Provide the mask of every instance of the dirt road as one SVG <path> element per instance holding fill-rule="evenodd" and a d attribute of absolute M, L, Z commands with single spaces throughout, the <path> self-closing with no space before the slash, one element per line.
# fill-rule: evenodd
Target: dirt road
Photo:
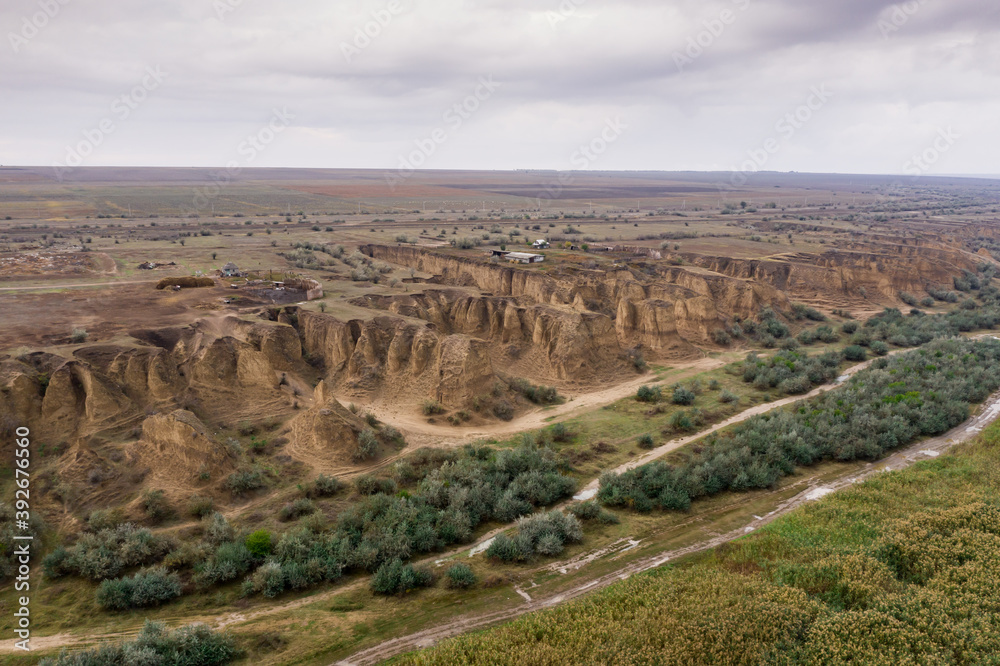
<path fill-rule="evenodd" d="M 58 289 L 81 288 L 93 288 L 128 285 L 145 284 L 150 284 L 158 282 L 157 280 L 137 280 L 133 281 L 109 281 L 97 283 L 85 283 L 59 284 L 28 286 L 24 287 L 0 287 L 0 292 L 34 291 Z"/>

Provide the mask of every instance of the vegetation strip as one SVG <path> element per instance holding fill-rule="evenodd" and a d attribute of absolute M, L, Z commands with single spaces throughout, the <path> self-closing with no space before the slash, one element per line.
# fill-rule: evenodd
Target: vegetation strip
<path fill-rule="evenodd" d="M 694 499 L 728 490 L 738 491 L 769 487 L 799 466 L 810 465 L 823 460 L 876 460 L 885 453 L 922 436 L 934 436 L 968 419 L 970 406 L 981 402 L 1000 385 L 1000 340 L 976 340 L 938 340 L 919 350 L 876 361 L 872 366 L 856 374 L 848 385 L 812 399 L 805 405 L 756 416 L 691 448 L 686 461 L 674 466 L 660 460 L 619 475 L 611 473 L 602 476 L 598 498 L 605 505 L 648 511 L 654 508 L 686 510 Z"/>

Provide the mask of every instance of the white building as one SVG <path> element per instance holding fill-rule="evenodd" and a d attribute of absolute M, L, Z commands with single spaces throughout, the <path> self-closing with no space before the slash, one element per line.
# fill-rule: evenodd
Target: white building
<path fill-rule="evenodd" d="M 527 253 L 511 252 L 506 255 L 508 261 L 526 264 L 537 263 L 543 262 L 545 257 L 543 255 Z"/>

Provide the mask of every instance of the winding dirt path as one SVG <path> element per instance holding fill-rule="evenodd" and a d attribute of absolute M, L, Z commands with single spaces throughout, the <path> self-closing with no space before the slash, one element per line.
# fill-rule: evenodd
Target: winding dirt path
<path fill-rule="evenodd" d="M 565 403 L 551 407 L 534 409 L 510 422 L 485 426 L 465 428 L 429 422 L 418 413 L 414 405 L 359 404 L 360 410 L 371 412 L 380 420 L 393 425 L 403 431 L 410 443 L 409 449 L 424 447 L 451 448 L 479 439 L 507 436 L 548 426 L 555 419 L 565 419 L 612 403 L 635 394 L 639 387 L 664 381 L 675 382 L 682 381 L 696 375 L 722 367 L 735 359 L 725 357 L 717 358 L 706 357 L 699 360 L 673 366 L 662 381 L 651 374 L 638 375 L 622 383 L 595 391 L 577 395 L 571 395 Z M 345 398 L 340 402 L 350 402 Z"/>

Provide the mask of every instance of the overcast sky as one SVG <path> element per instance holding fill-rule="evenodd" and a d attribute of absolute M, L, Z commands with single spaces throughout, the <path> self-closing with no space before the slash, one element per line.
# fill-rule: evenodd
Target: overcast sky
<path fill-rule="evenodd" d="M 1000 127 L 1000 12 L 996 0 L 747 0 L 382 0 L 351 2 L 317 0 L 4 0 L 0 9 L 0 165 L 105 165 L 351 167 L 399 168 L 402 160 L 425 168 L 520 169 L 781 170 L 872 173 L 997 174 Z"/>

